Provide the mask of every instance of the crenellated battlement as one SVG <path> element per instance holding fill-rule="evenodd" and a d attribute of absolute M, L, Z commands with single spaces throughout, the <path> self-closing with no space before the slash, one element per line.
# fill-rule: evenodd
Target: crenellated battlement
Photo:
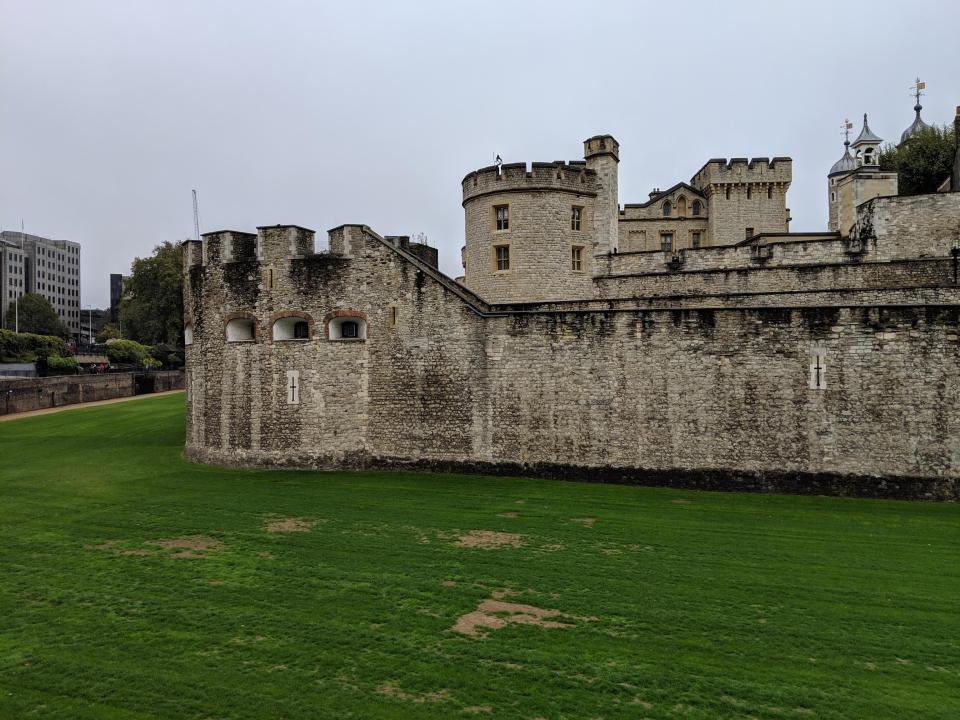
<path fill-rule="evenodd" d="M 585 161 L 556 161 L 552 162 L 532 162 L 529 167 L 526 163 L 513 163 L 486 167 L 472 172 L 464 177 L 462 183 L 464 204 L 471 199 L 494 193 L 511 192 L 551 191 L 573 193 L 579 195 L 595 196 L 599 188 L 597 173 L 593 170 L 588 168 Z"/>
<path fill-rule="evenodd" d="M 772 159 L 765 157 L 750 158 L 712 158 L 691 178 L 691 185 L 703 189 L 710 185 L 724 184 L 771 183 L 789 184 L 792 180 L 792 159 L 788 157 L 776 157 Z"/>

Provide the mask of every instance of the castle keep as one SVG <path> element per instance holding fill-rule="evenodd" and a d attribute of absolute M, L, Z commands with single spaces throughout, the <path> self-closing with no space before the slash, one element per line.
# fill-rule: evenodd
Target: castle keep
<path fill-rule="evenodd" d="M 830 230 L 792 234 L 786 200 L 793 163 L 784 157 L 711 159 L 690 178 L 639 203 L 620 205 L 616 181 L 621 148 L 612 136 L 586 139 L 582 161 L 505 164 L 472 171 L 462 181 L 465 221 L 464 276 L 455 280 L 438 271 L 435 251 L 403 237 L 381 236 L 365 225 L 344 225 L 329 231 L 329 249 L 316 253 L 314 232 L 297 226 L 260 227 L 256 234 L 224 230 L 184 244 L 188 404 L 186 456 L 199 461 L 230 465 L 332 468 L 401 467 L 537 474 L 587 479 L 749 489 L 936 498 L 960 497 L 960 287 L 958 279 L 960 192 L 897 197 L 895 181 L 873 164 L 870 136 L 829 171 Z"/>

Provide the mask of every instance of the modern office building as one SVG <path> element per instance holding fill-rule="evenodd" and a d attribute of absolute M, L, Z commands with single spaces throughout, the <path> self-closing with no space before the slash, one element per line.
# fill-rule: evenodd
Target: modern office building
<path fill-rule="evenodd" d="M 80 274 L 80 244 L 72 241 L 54 240 L 15 231 L 1 231 L 0 236 L 2 267 L 0 271 L 0 285 L 3 289 L 3 318 L 14 300 L 26 293 L 37 293 L 48 300 L 74 337 L 80 334 L 81 295 Z"/>

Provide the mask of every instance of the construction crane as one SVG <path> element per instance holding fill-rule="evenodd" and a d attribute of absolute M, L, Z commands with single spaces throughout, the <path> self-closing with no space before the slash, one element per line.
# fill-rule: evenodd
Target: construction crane
<path fill-rule="evenodd" d="M 200 227 L 198 206 L 197 191 L 194 189 L 192 190 L 193 202 L 194 227 L 195 233 L 195 240 L 200 241 Z"/>

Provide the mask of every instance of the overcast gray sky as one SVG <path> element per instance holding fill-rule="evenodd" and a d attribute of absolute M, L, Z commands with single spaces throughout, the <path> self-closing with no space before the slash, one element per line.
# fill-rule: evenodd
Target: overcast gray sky
<path fill-rule="evenodd" d="M 441 269 L 457 276 L 464 229 L 459 182 L 468 171 L 491 163 L 494 152 L 508 162 L 580 159 L 585 137 L 610 132 L 621 142 L 620 202 L 642 202 L 653 187 L 665 188 L 692 175 L 710 157 L 790 155 L 794 160 L 794 181 L 788 196 L 796 231 L 826 228 L 825 172 L 842 153 L 841 121 L 848 116 L 859 126 L 865 111 L 876 134 L 892 140 L 913 120 L 909 84 L 918 75 L 928 83 L 923 115 L 928 122 L 950 122 L 960 101 L 959 4 L 955 0 L 894 2 L 522 2 L 425 2 L 411 3 L 173 0 L 0 0 L 0 226 L 45 236 L 82 242 L 82 303 L 106 306 L 109 272 L 128 272 L 131 260 L 165 240 L 182 240 L 193 233 L 191 188 L 199 193 L 202 231 L 290 222 L 323 232 L 344 222 L 366 223 L 381 234 L 424 234 L 441 252 Z"/>

